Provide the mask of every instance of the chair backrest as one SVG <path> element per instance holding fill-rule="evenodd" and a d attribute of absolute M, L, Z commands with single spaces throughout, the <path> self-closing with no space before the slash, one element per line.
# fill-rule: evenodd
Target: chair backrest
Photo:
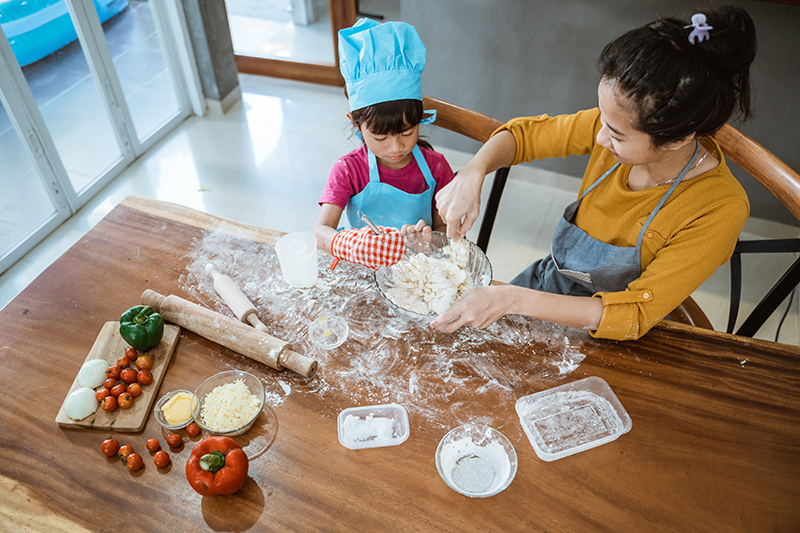
<path fill-rule="evenodd" d="M 433 97 L 423 96 L 423 110 L 437 110 L 436 126 L 464 135 L 480 142 L 485 143 L 496 129 L 503 125 L 503 122 L 488 116 Z"/>
<path fill-rule="evenodd" d="M 734 162 L 757 180 L 785 205 L 796 218 L 800 221 L 800 175 L 773 154 L 752 139 L 726 123 L 714 137 L 721 147 L 726 158 Z"/>
<path fill-rule="evenodd" d="M 469 109 L 461 107 L 445 101 L 427 96 L 423 97 L 423 110 L 437 110 L 435 125 L 481 142 L 485 143 L 496 129 L 503 125 L 501 121 Z M 476 244 L 485 252 L 486 252 L 504 187 L 510 170 L 506 167 L 495 172 L 489 196 L 483 214 Z"/>
<path fill-rule="evenodd" d="M 753 177 L 776 197 L 800 221 L 800 175 L 762 146 L 729 124 L 725 124 L 714 136 L 727 160 L 732 161 Z M 800 239 L 778 239 L 757 241 L 739 241 L 730 262 L 731 274 L 731 298 L 727 331 L 732 334 L 737 319 L 741 293 L 741 253 L 800 252 Z M 736 333 L 745 336 L 753 336 L 775 310 L 795 288 L 800 280 L 800 258 L 785 272 L 746 318 Z M 672 319 L 681 322 L 711 328 L 710 322 L 697 304 L 690 297 L 670 315 Z"/>

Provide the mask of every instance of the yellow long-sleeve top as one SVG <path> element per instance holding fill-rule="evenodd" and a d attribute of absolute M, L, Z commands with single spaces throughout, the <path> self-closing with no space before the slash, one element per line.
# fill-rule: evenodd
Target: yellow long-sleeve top
<path fill-rule="evenodd" d="M 709 172 L 680 183 L 648 227 L 641 248 L 641 275 L 620 292 L 599 292 L 593 295 L 602 299 L 604 309 L 601 321 L 596 331 L 590 333 L 595 337 L 621 340 L 638 339 L 673 310 L 730 258 L 741 231 L 749 215 L 749 204 L 744 190 L 729 170 L 719 146 L 713 138 L 700 138 L 701 144 L 720 160 L 720 164 Z M 546 158 L 591 154 L 580 188 L 578 197 L 616 162 L 612 154 L 595 141 L 601 127 L 599 110 L 595 108 L 570 115 L 514 118 L 494 133 L 508 129 L 516 138 L 516 155 L 513 164 Z M 631 166 L 621 165 L 584 198 L 573 222 L 595 239 L 618 246 L 635 247 L 641 228 L 671 184 L 665 184 L 633 192 L 626 183 Z"/>

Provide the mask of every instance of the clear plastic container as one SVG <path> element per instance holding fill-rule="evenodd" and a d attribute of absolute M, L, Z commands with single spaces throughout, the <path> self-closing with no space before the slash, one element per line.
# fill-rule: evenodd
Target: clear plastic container
<path fill-rule="evenodd" d="M 512 444 L 502 433 L 489 426 L 473 423 L 467 423 L 452 430 L 440 441 L 436 453 L 436 466 L 441 477 L 452 489 L 466 496 L 477 498 L 493 496 L 508 487 L 514 478 L 517 470 L 517 456 Z"/>
<path fill-rule="evenodd" d="M 409 437 L 409 427 L 407 411 L 403 406 L 396 404 L 379 405 L 348 408 L 342 411 L 338 417 L 338 435 L 340 443 L 347 448 L 354 450 L 368 448 L 394 446 L 403 443 Z"/>
<path fill-rule="evenodd" d="M 293 232 L 285 235 L 276 242 L 276 250 L 284 279 L 290 285 L 294 287 L 309 287 L 315 285 L 318 275 L 318 269 L 316 239 L 313 234 L 301 232 Z"/>
<path fill-rule="evenodd" d="M 552 461 L 602 445 L 614 440 L 631 429 L 633 422 L 607 383 L 601 378 L 592 376 L 520 398 L 515 405 L 522 427 L 529 439 L 537 455 L 544 461 Z"/>
<path fill-rule="evenodd" d="M 349 333 L 349 327 L 346 321 L 341 317 L 330 315 L 332 316 L 322 316 L 315 320 L 312 320 L 309 324 L 308 332 L 309 338 L 314 345 L 324 349 L 333 349 L 339 346 L 345 342 Z"/>

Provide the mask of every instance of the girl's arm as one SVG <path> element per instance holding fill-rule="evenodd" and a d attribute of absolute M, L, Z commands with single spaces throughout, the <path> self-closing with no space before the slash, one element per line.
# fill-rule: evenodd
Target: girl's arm
<path fill-rule="evenodd" d="M 324 203 L 321 208 L 316 225 L 313 232 L 316 238 L 318 248 L 330 252 L 330 248 L 333 237 L 337 232 L 338 225 L 343 212 L 342 208 L 333 204 Z"/>
<path fill-rule="evenodd" d="M 604 310 L 601 298 L 571 296 L 549 293 L 511 285 L 492 286 L 475 288 L 431 322 L 430 326 L 444 332 L 452 332 L 464 325 L 470 325 L 479 328 L 486 328 L 505 315 L 516 314 L 528 316 L 549 322 L 577 328 L 595 330 L 600 323 Z"/>

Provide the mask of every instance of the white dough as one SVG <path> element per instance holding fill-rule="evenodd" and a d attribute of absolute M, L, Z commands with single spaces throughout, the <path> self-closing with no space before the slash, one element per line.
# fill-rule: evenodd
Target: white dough
<path fill-rule="evenodd" d="M 443 249 L 447 258 L 434 258 L 421 253 L 415 255 L 393 270 L 395 287 L 386 290 L 387 298 L 400 307 L 421 314 L 439 314 L 450 308 L 454 302 L 473 286 L 473 281 L 466 268 L 469 256 L 469 244 L 463 240 L 447 246 Z"/>

